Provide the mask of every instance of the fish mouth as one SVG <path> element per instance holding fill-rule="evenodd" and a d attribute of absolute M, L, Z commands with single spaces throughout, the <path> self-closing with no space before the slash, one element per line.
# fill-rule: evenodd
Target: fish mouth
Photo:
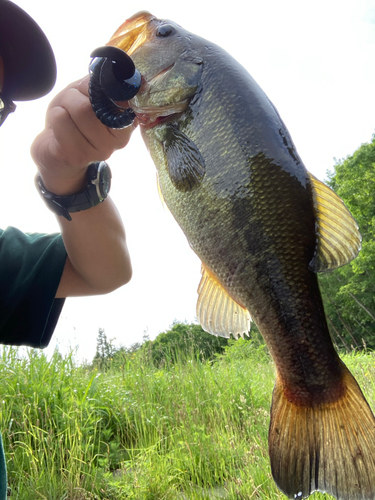
<path fill-rule="evenodd" d="M 130 102 L 131 107 L 135 114 L 138 122 L 141 127 L 148 129 L 165 122 L 170 121 L 176 118 L 180 115 L 187 109 L 190 99 L 186 99 L 179 102 L 170 104 L 163 106 L 157 106 L 139 107 Z"/>
<path fill-rule="evenodd" d="M 142 100 L 142 96 L 146 96 L 151 94 L 151 88 L 173 68 L 175 64 L 171 64 L 162 69 L 155 75 L 149 76 L 147 80 L 143 74 L 142 76 L 141 87 L 136 97 L 132 100 L 129 103 L 137 118 L 137 123 L 144 128 L 151 128 L 161 123 L 172 120 L 185 111 L 189 105 L 190 99 L 180 100 L 182 101 L 157 106 L 137 105 L 136 103 Z M 150 30 L 153 29 L 150 23 L 157 18 L 147 11 L 142 11 L 137 13 L 125 21 L 116 31 L 112 36 L 107 45 L 118 47 L 123 50 L 130 56 L 141 46 L 146 42 L 150 35 Z"/>
<path fill-rule="evenodd" d="M 134 102 L 130 101 L 132 108 L 138 119 L 139 126 L 150 128 L 161 123 L 168 121 L 175 118 L 186 110 L 191 99 L 185 99 L 178 102 L 171 103 L 161 106 L 137 106 Z M 139 93 L 133 101 L 137 101 L 143 95 L 149 95 L 151 91 L 152 86 L 156 84 L 161 79 L 174 67 L 174 63 L 159 72 L 149 80 L 147 80 L 142 77 L 142 84 Z"/>

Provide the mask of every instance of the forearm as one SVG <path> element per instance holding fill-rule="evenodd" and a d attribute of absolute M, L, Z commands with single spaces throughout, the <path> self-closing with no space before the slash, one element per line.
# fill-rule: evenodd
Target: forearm
<path fill-rule="evenodd" d="M 85 211 L 72 214 L 72 222 L 62 217 L 58 217 L 64 243 L 68 256 L 65 268 L 56 296 L 60 297 L 99 294 L 107 293 L 121 286 L 130 280 L 132 272 L 130 259 L 126 243 L 125 231 L 119 215 L 111 198 L 107 198 L 104 202 L 97 206 Z"/>

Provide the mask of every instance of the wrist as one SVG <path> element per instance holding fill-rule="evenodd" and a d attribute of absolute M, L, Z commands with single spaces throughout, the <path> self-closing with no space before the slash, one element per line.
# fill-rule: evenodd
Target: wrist
<path fill-rule="evenodd" d="M 71 220 L 70 213 L 83 211 L 93 207 L 103 202 L 107 197 L 110 189 L 111 181 L 111 171 L 107 163 L 102 161 L 100 162 L 91 163 L 86 170 L 84 182 L 82 183 L 80 188 L 68 194 L 65 192 L 62 194 L 54 192 L 46 187 L 42 177 L 39 172 L 35 178 L 35 184 L 38 191 L 44 201 L 51 211 L 57 215 L 62 216 L 69 220 Z"/>
<path fill-rule="evenodd" d="M 87 166 L 78 172 L 73 175 L 63 175 L 59 172 L 46 170 L 39 170 L 39 173 L 42 180 L 43 184 L 47 190 L 57 195 L 63 196 L 72 194 L 84 188 L 86 183 L 86 178 Z"/>

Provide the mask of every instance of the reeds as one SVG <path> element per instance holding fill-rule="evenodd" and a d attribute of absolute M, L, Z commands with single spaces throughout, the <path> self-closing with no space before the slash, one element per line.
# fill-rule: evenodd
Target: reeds
<path fill-rule="evenodd" d="M 144 351 L 124 356 L 121 368 L 103 373 L 76 364 L 73 352 L 63 358 L 57 351 L 49 361 L 41 351 L 30 350 L 27 357 L 21 357 L 15 348 L 3 348 L 0 360 L 0 425 L 7 457 L 11 499 L 28 500 L 43 499 L 52 500 L 121 499 L 152 500 L 283 498 L 272 481 L 268 459 L 267 440 L 270 403 L 274 377 L 273 366 L 263 348 L 237 341 L 221 356 L 214 361 L 204 362 L 192 354 L 186 358 L 169 360 L 166 352 L 163 367 L 154 367 Z M 356 376 L 373 408 L 375 404 L 375 356 L 371 353 L 347 355 L 344 360 Z"/>

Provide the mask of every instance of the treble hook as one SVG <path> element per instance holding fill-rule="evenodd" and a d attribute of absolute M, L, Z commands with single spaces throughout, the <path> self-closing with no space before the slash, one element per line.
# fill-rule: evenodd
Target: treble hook
<path fill-rule="evenodd" d="M 141 85 L 141 76 L 139 72 L 135 67 L 131 58 L 123 50 L 110 46 L 104 46 L 96 49 L 89 56 L 93 58 L 89 66 L 90 79 L 89 84 L 89 96 L 92 107 L 97 117 L 102 123 L 110 128 L 117 129 L 125 128 L 133 123 L 135 115 L 131 108 L 125 109 L 117 105 L 114 101 L 127 101 L 133 98 L 139 90 Z"/>

